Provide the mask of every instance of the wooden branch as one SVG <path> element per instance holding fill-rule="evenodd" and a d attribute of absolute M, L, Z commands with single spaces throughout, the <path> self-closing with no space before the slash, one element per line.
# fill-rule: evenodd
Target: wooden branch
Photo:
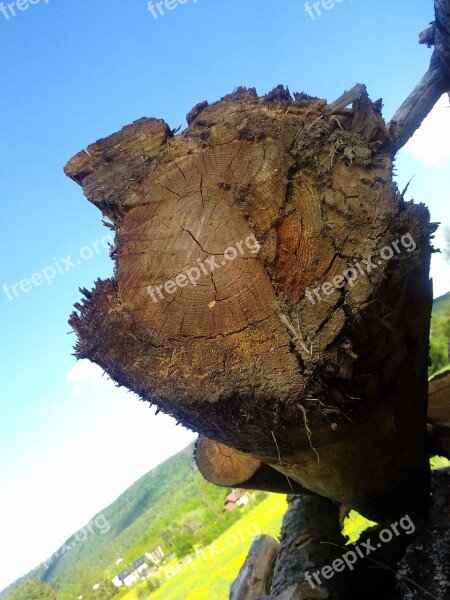
<path fill-rule="evenodd" d="M 300 492 L 303 488 L 296 481 L 290 480 L 287 476 L 248 454 L 241 453 L 223 444 L 209 439 L 204 436 L 199 436 L 195 449 L 195 457 L 196 463 L 201 473 L 206 480 L 217 485 L 225 487 L 240 487 L 244 489 L 250 489 L 267 491 L 279 493 L 289 493 Z"/>
<path fill-rule="evenodd" d="M 394 115 L 389 125 L 392 136 L 394 140 L 393 151 L 395 152 L 405 145 L 419 127 L 424 119 L 432 109 L 442 94 L 450 90 L 450 0 L 435 0 L 435 10 L 436 20 L 432 27 L 421 33 L 418 42 L 426 44 L 430 47 L 434 43 L 434 50 L 428 71 Z"/>
<path fill-rule="evenodd" d="M 419 34 L 419 44 L 424 44 L 429 48 L 430 48 L 434 45 L 435 41 L 435 25 L 433 22 L 430 27 L 423 31 Z"/>
<path fill-rule="evenodd" d="M 237 577 L 231 586 L 229 600 L 254 600 L 261 596 L 267 594 L 270 590 L 274 565 L 280 546 L 280 544 L 273 538 L 267 535 L 259 535 L 253 542 L 244 563 L 241 568 Z"/>

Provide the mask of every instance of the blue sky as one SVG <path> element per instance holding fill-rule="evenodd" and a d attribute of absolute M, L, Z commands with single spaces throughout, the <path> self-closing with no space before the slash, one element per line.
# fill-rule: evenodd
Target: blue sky
<path fill-rule="evenodd" d="M 155 19 L 147 8 L 147 0 L 42 0 L 8 19 L 0 12 L 1 89 L 0 144 L 0 284 L 10 286 L 39 272 L 56 273 L 50 285 L 45 280 L 9 300 L 6 293 L 0 292 L 0 399 L 0 589 L 50 555 L 59 544 L 143 473 L 187 444 L 194 437 L 161 414 L 157 416 L 131 394 L 117 389 L 89 363 L 76 363 L 72 355 L 73 337 L 66 322 L 81 287 L 91 287 L 95 278 L 108 276 L 113 268 L 106 249 L 98 243 L 108 232 L 102 225 L 100 212 L 85 200 L 80 189 L 62 173 L 65 162 L 90 143 L 143 116 L 164 118 L 171 127 L 185 126 L 185 115 L 198 101 L 218 99 L 240 85 L 255 86 L 261 95 L 281 83 L 294 90 L 333 100 L 358 81 L 365 83 L 373 100 L 383 96 L 385 118 L 390 117 L 427 68 L 431 52 L 417 43 L 417 34 L 433 19 L 432 0 L 405 0 L 343 0 L 313 20 L 300 0 L 188 0 Z M 401 187 L 415 174 L 407 195 L 430 206 L 432 220 L 449 225 L 448 191 L 450 116 L 445 98 L 397 160 L 398 178 Z M 450 270 L 439 256 L 432 262 L 436 296 L 450 289 Z M 69 254 L 75 266 L 65 271 Z M 437 233 L 436 246 L 442 244 L 442 233 Z"/>

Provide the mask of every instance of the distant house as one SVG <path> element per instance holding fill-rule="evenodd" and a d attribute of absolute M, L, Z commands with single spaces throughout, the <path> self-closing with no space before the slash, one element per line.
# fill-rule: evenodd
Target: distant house
<path fill-rule="evenodd" d="M 124 585 L 128 587 L 138 580 L 141 573 L 149 568 L 146 562 L 146 557 L 147 556 L 143 555 L 136 560 L 126 569 L 113 578 L 112 582 L 116 587 L 120 587 Z"/>
<path fill-rule="evenodd" d="M 132 567 L 136 572 L 140 573 L 144 570 L 148 568 L 148 566 L 146 563 L 146 557 L 147 556 L 143 555 L 132 563 Z"/>
<path fill-rule="evenodd" d="M 122 575 L 122 573 L 121 573 L 117 575 L 111 580 L 114 585 L 119 588 L 123 585 L 123 583 L 121 579 L 120 580 L 120 575 Z"/>
<path fill-rule="evenodd" d="M 238 506 L 244 505 L 248 505 L 249 499 L 248 492 L 244 490 L 240 489 L 235 489 L 226 497 L 224 505 L 224 510 L 228 511 L 232 510 Z"/>
<path fill-rule="evenodd" d="M 235 503 L 239 506 L 245 506 L 249 503 L 250 499 L 248 493 L 246 493 Z"/>
<path fill-rule="evenodd" d="M 112 583 L 117 587 L 122 587 L 120 586 L 126 585 L 128 585 L 124 582 L 127 581 L 129 576 L 131 575 L 131 571 L 129 569 L 125 569 L 112 579 Z"/>
<path fill-rule="evenodd" d="M 164 558 L 165 554 L 160 546 L 158 546 L 158 547 L 147 553 L 146 552 L 146 557 L 156 565 L 158 565 L 160 561 Z"/>

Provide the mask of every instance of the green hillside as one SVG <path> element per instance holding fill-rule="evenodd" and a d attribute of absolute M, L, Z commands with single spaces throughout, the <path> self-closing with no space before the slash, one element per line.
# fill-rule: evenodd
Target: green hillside
<path fill-rule="evenodd" d="M 438 315 L 448 314 L 450 307 L 450 292 L 449 292 L 435 299 L 433 303 L 433 314 Z"/>
<path fill-rule="evenodd" d="M 431 322 L 430 337 L 430 364 L 428 372 L 430 376 L 438 372 L 450 364 L 450 292 L 434 300 Z"/>
<path fill-rule="evenodd" d="M 145 475 L 124 492 L 115 502 L 91 520 L 91 526 L 83 528 L 87 534 L 85 541 L 76 541 L 86 537 L 75 534 L 47 561 L 47 565 L 42 565 L 13 584 L 14 588 L 29 579 L 37 579 L 49 584 L 58 591 L 60 600 L 72 600 L 83 594 L 84 598 L 103 598 L 100 594 L 92 594 L 92 585 L 101 582 L 108 586 L 113 576 L 139 557 L 159 545 L 167 555 L 174 554 L 179 558 L 192 551 L 194 543 L 205 547 L 242 516 L 242 508 L 228 513 L 223 512 L 224 499 L 229 490 L 212 485 L 204 480 L 195 465 L 193 457 L 193 446 L 192 444 Z M 12 586 L 0 593 L 0 598 L 7 598 Z M 114 563 L 120 558 L 125 559 L 117 567 Z M 266 494 L 258 494 L 259 501 L 265 498 Z"/>

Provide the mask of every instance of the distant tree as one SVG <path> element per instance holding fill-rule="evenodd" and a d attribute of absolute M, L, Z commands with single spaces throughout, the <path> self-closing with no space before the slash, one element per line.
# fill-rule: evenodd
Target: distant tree
<path fill-rule="evenodd" d="M 9 596 L 9 600 L 58 600 L 59 596 L 53 588 L 39 581 L 28 581 L 12 592 Z"/>
<path fill-rule="evenodd" d="M 173 549 L 174 544 L 173 543 L 173 534 L 171 530 L 170 532 L 170 528 L 166 528 L 161 530 L 160 534 L 163 540 L 165 545 L 170 548 Z"/>
<path fill-rule="evenodd" d="M 177 558 L 181 558 L 185 556 L 193 551 L 193 542 L 192 537 L 185 533 L 181 533 L 174 537 L 174 541 L 175 551 Z"/>
<path fill-rule="evenodd" d="M 99 574 L 96 579 L 94 584 L 90 580 L 89 582 L 85 581 L 80 585 L 80 595 L 89 600 L 109 600 L 115 596 L 117 592 L 117 588 L 112 583 L 109 577 L 103 574 Z M 96 583 L 96 589 L 93 587 Z"/>

